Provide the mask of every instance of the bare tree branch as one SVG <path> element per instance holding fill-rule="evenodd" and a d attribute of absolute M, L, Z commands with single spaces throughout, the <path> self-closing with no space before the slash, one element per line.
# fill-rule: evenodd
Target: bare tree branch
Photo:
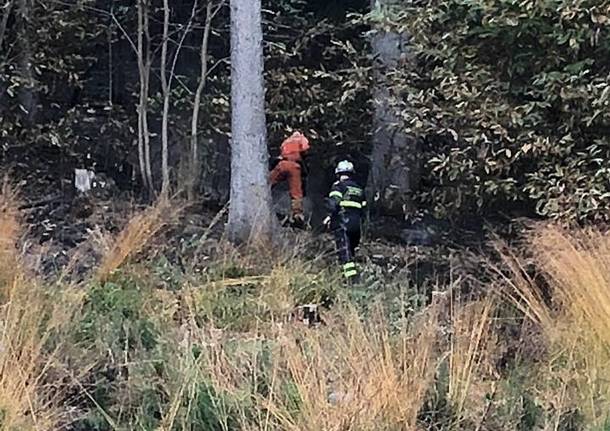
<path fill-rule="evenodd" d="M 125 37 L 136 54 L 140 51 L 139 50 L 136 46 L 131 38 L 127 32 L 118 20 L 114 14 L 115 13 L 111 13 L 111 17 L 121 32 Z"/>
<path fill-rule="evenodd" d="M 223 64 L 229 64 L 230 57 L 226 57 L 215 62 L 212 67 L 210 67 L 208 71 L 207 76 L 210 76 L 214 70 Z"/>
<path fill-rule="evenodd" d="M 146 172 L 144 153 L 144 130 L 142 118 L 143 116 L 143 94 L 144 72 L 143 49 L 143 22 L 141 2 L 139 0 L 137 4 L 138 12 L 138 19 L 137 42 L 138 44 L 136 50 L 138 62 L 140 89 L 140 93 L 138 109 L 138 151 L 140 171 L 145 188 L 149 188 Z M 112 13 L 112 17 L 116 22 L 116 17 Z M 116 24 L 121 28 L 120 23 Z"/>
<path fill-rule="evenodd" d="M 113 65 L 113 36 L 114 32 L 112 19 L 111 17 L 107 28 L 108 58 L 109 59 L 108 64 L 108 106 L 113 106 L 113 88 L 114 84 Z M 111 3 L 111 12 L 113 12 L 114 3 Z"/>
<path fill-rule="evenodd" d="M 33 11 L 34 3 L 30 0 L 19 0 L 17 3 L 17 8 L 16 12 L 17 16 L 17 38 L 18 66 L 20 75 L 25 84 L 20 87 L 19 96 L 20 109 L 26 114 L 25 118 L 28 124 L 33 125 L 36 121 L 38 106 L 37 82 L 34 70 L 34 54 L 32 48 L 30 22 Z"/>
<path fill-rule="evenodd" d="M 144 30 L 144 34 L 146 42 L 146 56 L 145 79 L 146 84 L 144 97 L 145 107 L 144 116 L 143 118 L 145 122 L 145 156 L 147 175 L 149 181 L 151 193 L 155 194 L 153 180 L 151 159 L 150 154 L 150 137 L 148 125 L 148 95 L 150 84 L 150 72 L 152 67 L 151 44 L 149 13 L 149 8 L 151 0 L 141 0 L 144 6 L 145 5 L 143 17 Z"/>
<path fill-rule="evenodd" d="M 177 62 L 178 57 L 183 46 L 185 41 L 186 37 L 191 30 L 195 15 L 197 11 L 198 2 L 199 1 L 195 0 L 193 6 L 189 20 L 176 49 L 175 57 L 174 56 L 170 73 L 170 79 L 169 83 L 170 87 L 173 79 L 175 75 L 175 70 Z"/>
<path fill-rule="evenodd" d="M 209 75 L 211 71 L 208 66 L 208 55 L 209 37 L 211 32 L 213 19 L 224 6 L 225 0 L 221 0 L 213 10 L 212 5 L 212 1 L 210 0 L 207 5 L 206 12 L 206 17 L 202 39 L 200 56 L 201 62 L 201 68 L 199 82 L 196 91 L 194 101 L 191 129 L 191 168 L 190 183 L 188 191 L 190 199 L 193 199 L 198 185 L 198 180 L 200 175 L 199 170 L 198 126 L 201 101 L 202 94 Z M 215 67 L 221 62 L 219 61 L 212 67 Z"/>

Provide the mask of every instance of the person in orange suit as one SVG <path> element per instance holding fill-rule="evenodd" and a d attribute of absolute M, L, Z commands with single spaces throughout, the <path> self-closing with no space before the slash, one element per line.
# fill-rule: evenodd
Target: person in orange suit
<path fill-rule="evenodd" d="M 283 181 L 288 181 L 289 191 L 291 199 L 291 220 L 294 224 L 303 225 L 305 221 L 303 210 L 302 164 L 303 156 L 310 148 L 309 141 L 304 135 L 299 132 L 295 132 L 281 144 L 279 162 L 270 173 L 270 180 L 272 187 Z"/>

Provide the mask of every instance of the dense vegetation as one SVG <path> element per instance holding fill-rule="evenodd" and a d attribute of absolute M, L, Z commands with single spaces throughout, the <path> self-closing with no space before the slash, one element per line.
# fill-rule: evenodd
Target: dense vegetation
<path fill-rule="evenodd" d="M 609 21 L 610 3 L 597 1 L 499 1 L 490 2 L 464 1 L 425 1 L 370 16 L 382 27 L 396 27 L 411 35 L 413 66 L 395 70 L 392 79 L 395 104 L 405 124 L 415 135 L 427 138 L 424 144 L 425 177 L 429 185 L 421 189 L 422 207 L 436 209 L 442 213 L 476 207 L 484 210 L 513 201 L 517 207 L 535 203 L 538 214 L 572 221 L 607 220 L 609 172 L 607 162 L 609 155 L 608 129 L 610 117 L 610 40 Z"/>
<path fill-rule="evenodd" d="M 606 230 L 610 200 L 610 1 L 596 0 L 263 0 L 263 22 L 268 148 L 272 158 L 286 134 L 298 128 L 312 138 L 307 188 L 313 211 L 320 210 L 339 156 L 355 160 L 362 183 L 380 162 L 387 181 L 373 193 L 367 235 L 363 244 L 359 259 L 364 277 L 348 289 L 342 283 L 329 234 L 280 228 L 273 247 L 256 244 L 238 246 L 226 241 L 224 229 L 231 173 L 231 28 L 229 0 L 5 0 L 0 7 L 0 171 L 7 176 L 0 191 L 0 430 L 148 430 L 441 431 L 610 430 L 610 244 Z M 480 229 L 500 220 L 501 236 L 452 235 L 432 245 L 417 226 Z M 93 169 L 101 186 L 84 195 L 72 187 L 74 168 Z M 300 318 L 304 304 L 317 304 L 324 324 L 311 327 Z M 392 243 L 405 232 L 421 237 L 417 247 Z M 382 152 L 380 137 L 392 136 Z"/>
<path fill-rule="evenodd" d="M 387 86 L 401 128 L 417 140 L 412 149 L 419 166 L 419 178 L 410 189 L 417 204 L 408 209 L 411 217 L 422 211 L 443 218 L 457 218 L 466 211 L 476 210 L 486 218 L 500 211 L 529 215 L 538 214 L 575 222 L 606 221 L 609 198 L 608 147 L 610 49 L 609 4 L 601 0 L 579 1 L 381 1 L 370 11 L 368 2 L 351 2 L 351 8 L 340 2 L 286 0 L 265 3 L 267 118 L 272 155 L 288 128 L 301 128 L 314 137 L 313 169 L 326 170 L 332 157 L 350 155 L 366 170 L 372 129 L 374 74 L 370 38 L 381 32 L 396 32 L 406 39 L 402 62 L 384 72 L 383 85 Z M 3 154 L 44 148 L 68 166 L 91 164 L 125 181 L 138 169 L 136 145 L 138 92 L 136 53 L 137 14 L 134 8 L 120 2 L 81 0 L 75 3 L 12 1 L 3 10 L 0 65 Z M 227 177 L 222 135 L 229 133 L 228 13 L 223 7 L 213 20 L 208 52 L 210 68 L 199 121 L 199 134 L 212 140 L 201 147 L 203 193 L 221 201 L 228 196 L 217 193 L 213 184 L 220 171 Z M 205 2 L 199 4 L 191 18 L 193 4 L 183 0 L 172 6 L 172 42 L 177 45 L 184 35 L 183 49 L 169 49 L 178 56 L 176 71 L 180 78 L 172 88 L 170 118 L 171 162 L 174 169 L 174 185 L 180 185 L 180 162 L 188 152 L 192 102 L 199 75 L 199 44 L 205 17 Z M 153 174 L 159 178 L 161 90 L 158 78 L 163 16 L 160 4 L 151 3 L 150 47 L 152 70 L 149 99 Z M 392 157 L 415 157 L 401 152 Z"/>
<path fill-rule="evenodd" d="M 94 236 L 88 246 L 101 252 L 99 264 L 83 274 L 78 263 L 88 255 L 78 254 L 55 282 L 35 276 L 35 256 L 23 256 L 15 246 L 21 233 L 16 197 L 6 186 L 0 198 L 0 275 L 2 331 L 0 357 L 0 427 L 4 430 L 264 430 L 567 430 L 605 430 L 608 424 L 608 360 L 609 248 L 607 236 L 593 232 L 570 234 L 558 228 L 541 228 L 529 239 L 526 253 L 499 244 L 500 262 L 477 261 L 486 277 L 473 286 L 466 271 L 452 264 L 453 279 L 449 285 L 433 285 L 435 292 L 427 299 L 426 289 L 404 282 L 413 276 L 413 255 L 398 246 L 387 263 L 367 262 L 367 273 L 378 282 L 343 290 L 335 272 L 326 268 L 324 257 L 305 259 L 312 245 L 295 246 L 294 237 L 276 250 L 240 251 L 207 233 L 178 248 L 188 267 L 169 263 L 163 226 L 177 225 L 175 205 L 162 202 L 133 218 L 119 234 Z M 300 322 L 293 305 L 324 299 L 334 305 L 321 311 L 326 325 L 313 329 Z"/>

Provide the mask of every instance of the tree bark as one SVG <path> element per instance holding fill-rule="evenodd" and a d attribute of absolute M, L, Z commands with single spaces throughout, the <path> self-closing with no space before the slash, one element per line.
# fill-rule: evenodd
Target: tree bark
<path fill-rule="evenodd" d="M 256 241 L 268 241 L 272 239 L 275 224 L 272 209 L 271 195 L 268 178 L 268 153 L 266 139 L 265 95 L 264 92 L 261 0 L 231 0 L 231 43 L 232 119 L 231 190 L 228 232 L 229 238 L 235 242 Z"/>
<path fill-rule="evenodd" d="M 140 91 L 139 92 L 138 115 L 138 153 L 140 172 L 143 184 L 146 189 L 149 189 L 150 187 L 146 173 L 146 168 L 144 150 L 144 136 L 145 132 L 143 119 L 144 113 L 144 68 L 143 35 L 143 15 L 142 0 L 138 0 L 137 4 L 138 14 L 137 46 L 138 66 Z"/>
<path fill-rule="evenodd" d="M 32 0 L 19 0 L 17 4 L 17 29 L 18 62 L 20 74 L 20 78 L 22 82 L 19 93 L 19 102 L 25 114 L 26 125 L 32 125 L 35 123 L 38 109 L 38 97 L 36 91 L 36 81 L 33 68 L 33 55 L 30 37 L 32 33 L 28 24 L 30 20 L 33 9 L 33 5 Z"/>
<path fill-rule="evenodd" d="M 402 123 L 391 105 L 391 95 L 387 78 L 388 72 L 395 68 L 409 66 L 400 64 L 408 57 L 408 34 L 379 29 L 372 39 L 371 43 L 375 61 L 375 87 L 373 91 L 373 97 L 375 108 L 374 116 L 373 145 L 370 170 L 367 187 L 369 201 L 374 202 L 374 208 L 381 214 L 406 216 L 411 210 L 411 193 L 417 180 L 418 151 L 416 139 L 404 133 Z M 385 7 L 391 4 L 393 0 L 372 0 L 372 7 Z"/>
<path fill-rule="evenodd" d="M 145 35 L 146 47 L 144 74 L 143 111 L 144 146 L 144 150 L 146 173 L 149 185 L 149 191 L 153 196 L 155 192 L 153 178 L 150 151 L 150 134 L 148 122 L 148 103 L 150 83 L 150 76 L 152 65 L 150 26 L 149 12 L 150 0 L 143 0 L 143 22 L 144 26 L 143 30 Z"/>
<path fill-rule="evenodd" d="M 13 0 L 9 0 L 2 8 L 2 19 L 0 23 L 0 71 L 4 70 L 5 67 L 10 55 L 10 49 L 4 49 L 4 43 L 7 31 L 8 24 L 14 4 Z M 7 91 L 9 84 L 8 77 L 4 76 L 5 77 L 0 76 L 0 118 L 4 117 L 4 113 L 8 108 L 8 102 L 7 100 L 8 96 Z"/>

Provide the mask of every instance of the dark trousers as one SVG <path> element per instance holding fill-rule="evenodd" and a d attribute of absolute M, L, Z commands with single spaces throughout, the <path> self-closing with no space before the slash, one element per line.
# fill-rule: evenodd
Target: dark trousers
<path fill-rule="evenodd" d="M 348 280 L 352 279 L 358 275 L 357 267 L 354 260 L 355 258 L 355 251 L 360 242 L 361 236 L 361 232 L 359 228 L 355 228 L 343 225 L 333 231 L 338 255 L 339 261 L 342 266 L 343 275 Z"/>

